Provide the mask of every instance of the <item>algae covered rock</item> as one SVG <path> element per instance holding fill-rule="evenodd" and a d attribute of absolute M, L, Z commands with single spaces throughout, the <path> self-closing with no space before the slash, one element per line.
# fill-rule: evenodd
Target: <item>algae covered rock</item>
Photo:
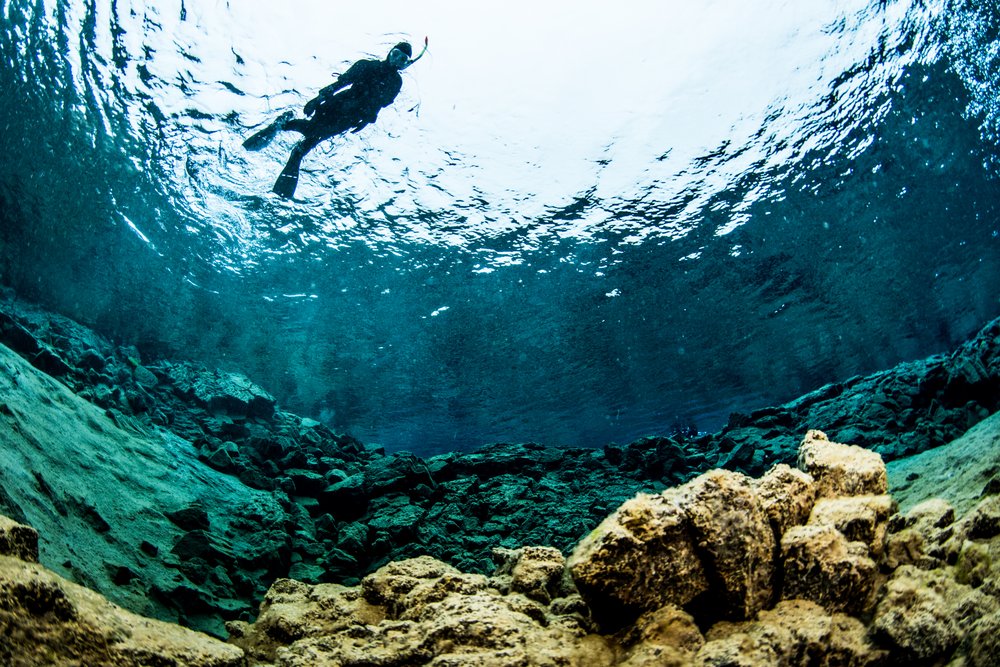
<path fill-rule="evenodd" d="M 893 570 L 902 565 L 915 565 L 923 569 L 930 569 L 943 565 L 946 555 L 944 546 L 954 533 L 955 511 L 951 504 L 942 499 L 936 498 L 916 504 L 906 514 L 895 514 L 889 522 L 884 559 L 886 567 Z"/>
<path fill-rule="evenodd" d="M 696 654 L 705 645 L 705 640 L 693 617 L 674 605 L 667 605 L 654 611 L 645 613 L 630 627 L 618 634 L 622 649 L 625 651 L 625 658 L 620 664 L 624 667 L 653 667 L 672 666 L 679 667 L 693 664 Z"/>
<path fill-rule="evenodd" d="M 605 638 L 588 634 L 575 615 L 561 615 L 545 605 L 517 593 L 506 594 L 490 586 L 484 575 L 466 574 L 425 556 L 392 563 L 365 578 L 361 586 L 350 588 L 332 584 L 307 585 L 282 579 L 271 588 L 255 624 L 231 623 L 232 641 L 246 650 L 248 656 L 258 664 L 279 664 L 285 667 L 313 667 L 317 665 L 462 665 L 492 667 L 516 665 L 585 667 L 615 664 L 613 648 Z"/>
<path fill-rule="evenodd" d="M 833 526 L 849 540 L 865 544 L 873 558 L 879 558 L 884 550 L 889 517 L 895 510 L 891 496 L 881 495 L 879 496 L 861 496 L 830 498 L 825 498 L 817 502 L 810 516 L 808 523 L 812 524 Z"/>
<path fill-rule="evenodd" d="M 578 545 L 569 560 L 569 570 L 578 588 L 590 604 L 598 623 L 613 625 L 668 604 L 685 606 L 704 593 L 712 614 L 735 619 L 748 618 L 767 605 L 773 595 L 775 537 L 767 515 L 750 479 L 739 473 L 715 469 L 681 486 L 658 495 L 640 494 L 624 504 Z"/>
<path fill-rule="evenodd" d="M 566 564 L 566 560 L 558 549 L 551 547 L 542 547 L 528 546 L 514 550 L 499 548 L 494 549 L 494 559 L 500 561 L 493 578 L 506 580 L 506 588 L 546 604 L 557 598 L 572 594 L 574 590 L 568 590 L 563 577 Z"/>
<path fill-rule="evenodd" d="M 814 506 L 816 493 L 812 477 L 806 473 L 784 464 L 778 464 L 759 479 L 754 481 L 754 487 L 759 498 L 762 509 L 770 521 L 777 539 L 792 526 L 804 524 L 808 519 Z"/>

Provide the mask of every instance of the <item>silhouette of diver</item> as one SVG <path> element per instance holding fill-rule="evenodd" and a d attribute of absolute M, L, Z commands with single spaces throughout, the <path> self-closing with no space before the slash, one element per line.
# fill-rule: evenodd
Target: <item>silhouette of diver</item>
<path fill-rule="evenodd" d="M 283 197 L 292 198 L 296 189 L 301 162 L 304 156 L 324 140 L 350 130 L 356 133 L 376 120 L 379 111 L 392 103 L 401 90 L 402 80 L 399 71 L 419 60 L 427 49 L 427 37 L 418 58 L 412 58 L 412 49 L 409 43 L 401 42 L 393 47 L 383 61 L 371 59 L 356 62 L 333 83 L 320 90 L 317 96 L 304 106 L 305 119 L 294 119 L 291 111 L 285 112 L 267 127 L 245 140 L 242 146 L 249 150 L 259 150 L 268 144 L 278 131 L 288 130 L 301 133 L 305 137 L 294 146 L 284 168 L 273 186 L 273 192 Z"/>

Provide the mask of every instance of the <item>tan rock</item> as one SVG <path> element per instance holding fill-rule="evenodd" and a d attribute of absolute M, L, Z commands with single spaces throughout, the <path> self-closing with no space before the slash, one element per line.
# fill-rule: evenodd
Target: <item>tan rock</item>
<path fill-rule="evenodd" d="M 885 587 L 872 619 L 872 630 L 880 641 L 892 649 L 892 655 L 898 659 L 930 664 L 937 660 L 949 657 L 976 621 L 997 611 L 998 603 L 996 599 L 958 582 L 942 570 L 924 571 L 909 565 L 898 568 Z"/>
<path fill-rule="evenodd" d="M 176 625 L 140 617 L 110 603 L 103 596 L 65 580 L 37 564 L 8 556 L 0 556 L 0 664 L 11 667 L 37 667 L 45 665 L 86 665 L 90 667 L 138 667 L 156 664 L 166 667 L 243 667 L 244 652 L 236 647 Z"/>
<path fill-rule="evenodd" d="M 954 533 L 955 511 L 949 502 L 935 497 L 915 505 L 904 515 L 897 514 L 890 518 L 889 531 L 886 540 L 886 548 L 883 560 L 886 566 L 891 570 L 903 565 L 914 565 L 923 569 L 929 569 L 941 566 L 945 558 L 944 546 Z"/>
<path fill-rule="evenodd" d="M 668 604 L 683 606 L 709 587 L 687 525 L 687 516 L 674 495 L 640 494 L 626 502 L 578 544 L 568 561 L 568 568 L 577 586 L 601 624 L 621 626 L 645 611 L 657 609 Z"/>
<path fill-rule="evenodd" d="M 881 495 L 887 493 L 888 487 L 885 464 L 877 453 L 856 446 L 831 442 L 824 433 L 814 430 L 809 430 L 800 446 L 798 460 L 799 468 L 810 474 L 814 478 L 817 498 L 860 495 Z"/>
<path fill-rule="evenodd" d="M 694 667 L 696 658 L 692 653 L 683 649 L 672 646 L 665 646 L 653 644 L 641 644 L 630 651 L 622 661 L 615 663 L 616 667 Z"/>
<path fill-rule="evenodd" d="M 984 498 L 961 520 L 956 528 L 958 533 L 969 539 L 988 539 L 1000 535 L 1000 496 L 992 495 Z"/>
<path fill-rule="evenodd" d="M 501 597 L 502 593 L 488 586 L 488 580 L 484 575 L 464 573 L 445 573 L 439 578 L 421 582 L 394 606 L 403 611 L 398 617 L 405 620 L 423 620 L 421 615 L 432 605 L 450 598 L 459 596 L 464 597 L 484 595 Z M 504 598 L 508 606 L 540 622 L 544 622 L 546 618 L 546 611 L 543 605 L 527 598 L 511 595 Z"/>
<path fill-rule="evenodd" d="M 932 498 L 914 505 L 905 515 L 906 527 L 918 527 L 923 531 L 924 526 L 929 528 L 944 529 L 954 523 L 956 516 L 955 510 L 947 500 L 939 498 Z"/>
<path fill-rule="evenodd" d="M 815 502 L 815 492 L 812 477 L 806 473 L 784 464 L 779 464 L 766 473 L 762 478 L 753 482 L 763 510 L 770 521 L 777 540 L 792 526 L 804 524 L 808 519 Z"/>
<path fill-rule="evenodd" d="M 1000 612 L 994 612 L 976 621 L 970 631 L 964 643 L 968 662 L 971 667 L 996 667 L 1000 658 Z"/>
<path fill-rule="evenodd" d="M 621 644 L 627 649 L 626 658 L 621 664 L 630 667 L 659 667 L 663 665 L 692 665 L 696 653 L 706 642 L 692 616 L 672 604 L 644 614 L 634 624 L 620 635 Z"/>
<path fill-rule="evenodd" d="M 231 642 L 244 650 L 252 662 L 269 663 L 274 661 L 279 650 L 288 645 L 307 638 L 335 635 L 360 622 L 376 624 L 385 618 L 384 608 L 371 605 L 363 598 L 360 587 L 346 587 L 335 584 L 310 585 L 288 579 L 279 579 L 272 585 L 261 604 L 260 612 L 255 623 L 233 622 L 227 624 Z"/>
<path fill-rule="evenodd" d="M 614 651 L 606 639 L 588 634 L 574 615 L 560 616 L 539 602 L 518 593 L 505 594 L 489 585 L 484 575 L 461 573 L 448 565 L 423 557 L 392 563 L 369 575 L 359 587 L 349 588 L 328 584 L 312 586 L 286 580 L 277 581 L 267 595 L 258 620 L 252 624 L 229 624 L 236 634 L 233 641 L 246 650 L 252 664 L 303 667 L 367 664 L 406 665 L 479 665 L 490 667 L 513 665 L 556 667 L 603 667 L 613 664 Z"/>
<path fill-rule="evenodd" d="M 896 508 L 890 495 L 881 496 L 861 496 L 826 498 L 817 501 L 810 516 L 808 523 L 818 525 L 830 525 L 837 529 L 851 542 L 860 542 L 867 545 L 872 559 L 880 558 L 884 550 L 889 517 Z"/>
<path fill-rule="evenodd" d="M 282 667 L 314 667 L 319 666 L 340 667 L 346 665 L 426 665 L 435 657 L 418 635 L 419 630 L 413 622 L 395 621 L 385 621 L 376 626 L 353 625 L 350 632 L 316 634 L 277 648 L 273 664 Z"/>
<path fill-rule="evenodd" d="M 927 548 L 924 538 L 920 532 L 911 528 L 907 528 L 886 536 L 886 546 L 883 555 L 882 563 L 890 571 L 904 565 L 913 565 L 926 570 L 941 565 L 942 561 L 931 558 L 927 554 Z"/>
<path fill-rule="evenodd" d="M 781 556 L 784 569 L 784 577 L 781 596 L 785 600 L 799 598 L 815 602 L 831 612 L 860 613 L 871 607 L 877 572 L 876 564 L 867 556 L 867 546 L 858 542 L 849 542 L 834 526 L 809 524 L 790 529 L 781 539 Z"/>
<path fill-rule="evenodd" d="M 891 648 L 895 656 L 902 660 L 927 663 L 950 656 L 975 621 L 997 610 L 997 600 L 959 582 L 941 570 L 922 570 L 905 564 L 897 570 L 886 585 L 872 621 L 872 630 L 880 641 Z"/>
<path fill-rule="evenodd" d="M 786 600 L 777 604 L 773 610 L 761 612 L 756 620 L 742 623 L 719 623 L 708 632 L 706 645 L 697 653 L 697 665 L 735 665 L 751 667 L 789 667 L 807 664 L 819 667 L 857 667 L 882 664 L 886 654 L 878 649 L 868 640 L 866 628 L 859 620 L 843 614 L 830 614 L 819 605 L 803 600 Z"/>
<path fill-rule="evenodd" d="M 770 603 L 774 592 L 774 575 L 775 537 L 750 478 L 737 472 L 713 469 L 677 489 L 678 499 L 686 514 L 709 580 L 719 588 L 710 592 L 713 617 L 740 619 L 751 617 Z"/>
<path fill-rule="evenodd" d="M 566 560 L 558 549 L 551 547 L 528 546 L 513 550 L 499 548 L 494 550 L 495 557 L 499 557 L 501 562 L 493 577 L 508 579 L 505 584 L 511 591 L 521 593 L 531 598 L 547 604 L 557 597 L 562 597 L 574 591 L 565 589 L 563 582 Z"/>
<path fill-rule="evenodd" d="M 391 617 L 398 617 L 405 607 L 403 600 L 407 594 L 423 582 L 436 580 L 446 574 L 459 576 L 460 570 L 428 556 L 422 556 L 390 563 L 364 578 L 361 583 L 363 595 L 369 603 L 384 606 Z"/>
<path fill-rule="evenodd" d="M 990 575 L 986 573 L 995 569 L 1000 573 L 1000 538 L 1000 509 L 1000 496 L 986 496 L 964 516 L 949 527 L 948 538 L 936 554 L 949 563 L 964 560 L 963 569 L 970 570 L 974 564 L 969 558 L 988 561 L 979 564 L 978 569 L 982 579 Z"/>
<path fill-rule="evenodd" d="M 0 514 L 0 555 L 9 556 L 29 562 L 38 562 L 38 533 L 34 528 L 16 522 Z"/>

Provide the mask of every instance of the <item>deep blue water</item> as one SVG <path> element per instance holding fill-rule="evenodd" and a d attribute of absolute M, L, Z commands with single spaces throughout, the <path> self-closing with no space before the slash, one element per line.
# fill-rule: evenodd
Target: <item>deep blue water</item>
<path fill-rule="evenodd" d="M 753 2 L 657 3 L 600 16 L 584 7 L 520 22 L 504 7 L 357 9 L 337 19 L 314 17 L 312 29 L 288 10 L 249 3 L 4 0 L 0 44 L 0 281 L 149 355 L 187 358 L 246 373 L 290 408 L 368 441 L 424 453 L 505 440 L 593 446 L 689 427 L 714 431 L 730 414 L 784 401 L 824 384 L 950 349 L 1000 312 L 1000 8 L 996 1 Z M 430 34 L 430 54 L 404 73 L 403 93 L 372 127 L 310 153 L 294 202 L 268 193 L 293 141 L 285 135 L 257 154 L 241 150 L 242 139 L 284 110 L 295 110 L 355 59 L 380 56 L 399 39 L 421 40 Z"/>

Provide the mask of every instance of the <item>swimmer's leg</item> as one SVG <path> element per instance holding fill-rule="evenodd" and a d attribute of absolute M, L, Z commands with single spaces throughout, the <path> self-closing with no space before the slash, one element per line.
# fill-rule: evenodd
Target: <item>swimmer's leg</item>
<path fill-rule="evenodd" d="M 304 156 L 321 141 L 324 137 L 311 137 L 307 137 L 294 146 L 286 164 L 273 186 L 272 191 L 280 196 L 287 198 L 293 197 L 297 184 L 301 162 Z"/>
<path fill-rule="evenodd" d="M 244 141 L 243 146 L 245 149 L 253 151 L 259 150 L 266 146 L 274 137 L 277 132 L 286 129 L 295 129 L 289 126 L 296 122 L 292 120 L 293 115 L 293 111 L 286 111 L 270 124 Z"/>

